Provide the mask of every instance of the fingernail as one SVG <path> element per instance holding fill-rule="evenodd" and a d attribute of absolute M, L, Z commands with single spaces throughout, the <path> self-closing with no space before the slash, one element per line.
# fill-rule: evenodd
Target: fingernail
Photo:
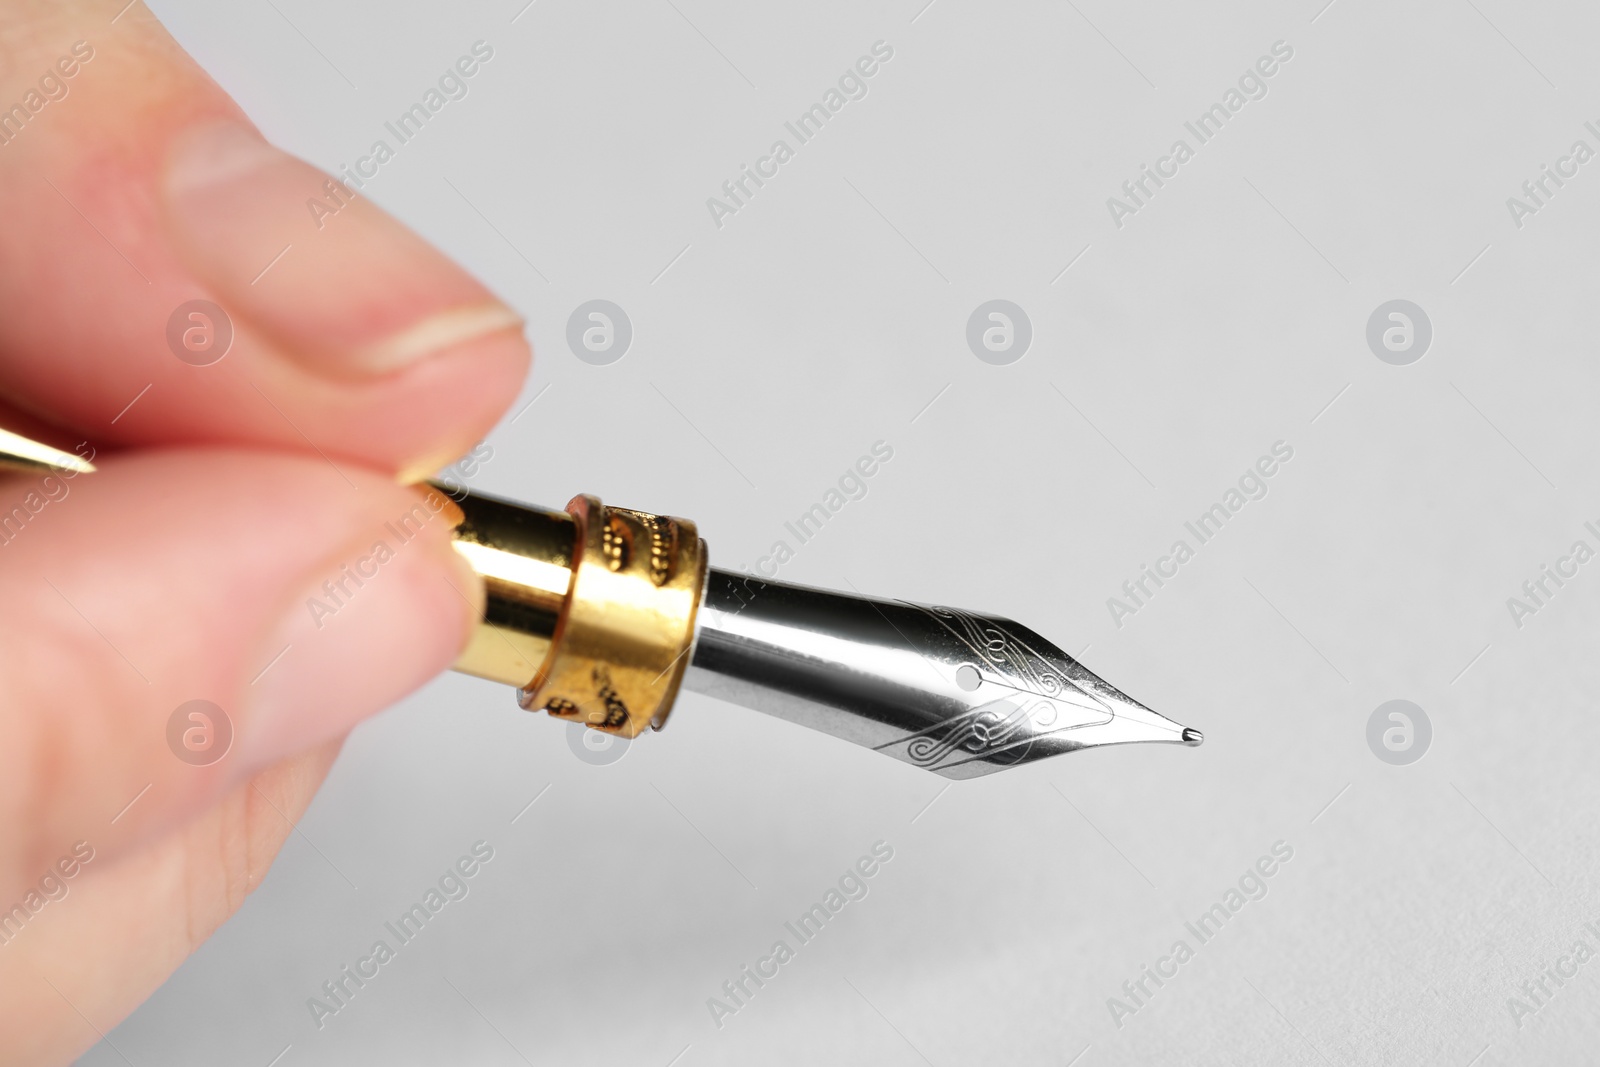
<path fill-rule="evenodd" d="M 287 358 L 333 378 L 356 378 L 390 374 L 429 359 L 445 356 L 489 335 L 520 330 L 523 321 L 466 272 L 366 198 L 358 185 L 367 181 L 347 171 L 337 180 L 269 144 L 247 125 L 224 120 L 188 129 L 168 149 L 164 193 L 171 234 L 188 267 L 234 317 L 266 338 Z"/>
<path fill-rule="evenodd" d="M 381 370 L 395 369 L 491 334 L 522 327 L 522 320 L 515 312 L 499 303 L 488 303 L 441 312 L 385 339 L 365 347 L 357 353 L 362 365 Z"/>
<path fill-rule="evenodd" d="M 343 734 L 358 723 L 401 698 L 453 664 L 482 612 L 483 582 L 452 546 L 443 515 L 415 509 L 375 529 L 370 540 L 356 543 L 312 574 L 258 654 L 261 673 L 247 686 L 248 717 L 241 734 L 241 754 L 247 766 L 259 767 Z"/>

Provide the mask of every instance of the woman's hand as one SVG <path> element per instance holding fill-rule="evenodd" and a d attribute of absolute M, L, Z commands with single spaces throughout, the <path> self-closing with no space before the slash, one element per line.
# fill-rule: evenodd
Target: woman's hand
<path fill-rule="evenodd" d="M 0 1026 L 0 1062 L 64 1063 L 114 1027 L 232 912 L 259 881 L 324 775 L 346 731 L 451 664 L 479 609 L 481 586 L 452 551 L 445 524 L 402 485 L 468 450 L 513 399 L 530 361 L 517 316 L 446 258 L 351 189 L 271 147 L 137 0 L 11 0 L 0 13 L 0 196 L 7 207 L 0 243 L 0 425 L 95 459 L 97 473 L 0 476 Z M 313 213 L 312 198 L 339 210 Z"/>

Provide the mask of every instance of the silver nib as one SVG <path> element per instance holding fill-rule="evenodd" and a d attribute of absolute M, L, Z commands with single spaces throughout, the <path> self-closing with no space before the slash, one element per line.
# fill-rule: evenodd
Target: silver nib
<path fill-rule="evenodd" d="M 699 614 L 697 642 L 683 683 L 686 688 L 820 730 L 954 779 L 969 778 L 1076 749 L 1135 742 L 1202 743 L 1202 733 L 1165 718 L 1114 688 L 1050 642 L 1010 620 L 945 608 L 874 599 L 751 578 L 711 569 Z"/>

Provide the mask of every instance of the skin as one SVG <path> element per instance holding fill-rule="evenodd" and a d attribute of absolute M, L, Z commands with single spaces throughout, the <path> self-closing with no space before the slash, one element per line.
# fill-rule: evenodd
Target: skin
<path fill-rule="evenodd" d="M 98 472 L 50 482 L 37 475 L 0 475 L 0 1000 L 0 1063 L 64 1064 L 100 1039 L 147 997 L 256 887 L 329 768 L 347 731 L 452 663 L 481 607 L 482 586 L 451 549 L 443 520 L 433 516 L 402 542 L 389 527 L 419 500 L 403 483 L 470 449 L 514 399 L 531 358 L 517 318 L 466 273 L 365 199 L 356 198 L 318 229 L 305 201 L 325 194 L 320 172 L 267 146 L 235 105 L 174 42 L 141 2 L 9 0 L 0 7 L 0 110 L 20 101 L 81 41 L 94 52 L 0 147 L 0 197 L 10 206 L 0 251 L 0 426 L 94 457 Z M 222 306 L 235 332 L 225 358 L 201 368 L 174 357 L 166 323 L 179 304 L 199 297 Z M 225 757 L 194 767 L 169 748 L 168 722 L 182 703 L 213 701 L 234 731 Z M 391 551 L 374 575 L 333 602 L 322 588 L 384 541 Z M 39 889 L 81 841 L 93 850 L 52 901 Z M 11 906 L 22 905 L 26 921 L 4 927 Z M 313 613 L 313 596 L 337 610 Z M 2 526 L 18 505 L 26 519 Z"/>

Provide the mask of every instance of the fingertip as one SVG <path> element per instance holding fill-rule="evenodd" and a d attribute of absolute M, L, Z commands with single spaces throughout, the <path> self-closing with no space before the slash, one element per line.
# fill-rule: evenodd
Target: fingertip
<path fill-rule="evenodd" d="M 254 770 L 339 736 L 448 668 L 465 646 L 486 600 L 482 580 L 454 548 L 448 503 L 439 493 L 405 493 L 390 517 L 371 526 L 310 569 L 261 644 L 255 660 L 270 665 L 248 684 L 238 772 Z"/>

